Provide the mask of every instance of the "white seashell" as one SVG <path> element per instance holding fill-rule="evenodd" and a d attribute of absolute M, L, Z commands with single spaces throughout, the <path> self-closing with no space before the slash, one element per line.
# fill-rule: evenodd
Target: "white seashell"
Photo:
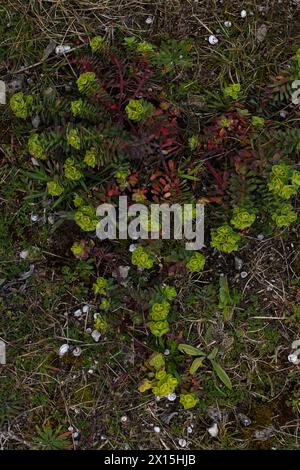
<path fill-rule="evenodd" d="M 167 348 L 164 352 L 164 355 L 167 356 L 171 353 L 170 352 Z"/>
<path fill-rule="evenodd" d="M 242 10 L 240 14 L 241 18 L 245 18 L 247 15 L 247 14 L 246 10 Z"/>
<path fill-rule="evenodd" d="M 83 314 L 84 313 L 88 313 L 89 311 L 89 307 L 90 309 L 89 305 L 84 305 L 82 309 Z"/>
<path fill-rule="evenodd" d="M 242 271 L 240 275 L 242 279 L 245 279 L 248 275 L 248 273 L 244 271 L 243 272 Z"/>
<path fill-rule="evenodd" d="M 30 218 L 31 218 L 31 221 L 36 222 L 39 220 L 39 215 L 35 214 L 32 214 Z"/>
<path fill-rule="evenodd" d="M 81 309 L 77 309 L 74 313 L 74 315 L 77 319 L 78 318 L 82 315 L 82 310 Z"/>
<path fill-rule="evenodd" d="M 232 25 L 233 24 L 229 21 L 225 21 L 224 24 L 225 27 L 230 28 Z"/>
<path fill-rule="evenodd" d="M 92 337 L 95 342 L 99 342 L 101 335 L 101 333 L 97 330 L 93 330 L 91 334 Z"/>
<path fill-rule="evenodd" d="M 82 354 L 82 349 L 78 346 L 79 347 L 75 347 L 72 352 L 73 356 L 78 357 Z"/>
<path fill-rule="evenodd" d="M 214 45 L 218 43 L 218 38 L 216 36 L 212 35 L 210 35 L 208 39 L 209 43 L 212 45 Z"/>
<path fill-rule="evenodd" d="M 124 415 L 125 416 L 122 416 L 120 420 L 122 424 L 123 423 L 126 423 L 128 421 L 128 417 Z"/>
<path fill-rule="evenodd" d="M 190 434 L 194 431 L 193 430 L 191 426 L 190 425 L 187 429 L 187 433 Z"/>
<path fill-rule="evenodd" d="M 217 437 L 219 432 L 217 423 L 215 423 L 209 428 L 208 429 L 208 433 L 209 433 L 211 437 Z"/>
<path fill-rule="evenodd" d="M 69 45 L 60 45 L 55 48 L 55 52 L 58 56 L 59 55 L 69 52 L 71 50 L 71 46 Z"/>
<path fill-rule="evenodd" d="M 156 426 L 155 425 L 153 429 L 155 433 L 160 433 L 161 431 L 160 427 Z"/>
<path fill-rule="evenodd" d="M 153 23 L 153 18 L 149 16 L 150 17 L 147 17 L 145 21 L 147 25 L 148 24 L 149 25 Z"/>
<path fill-rule="evenodd" d="M 60 357 L 61 357 L 66 354 L 69 350 L 69 345 L 65 343 L 66 344 L 64 344 L 59 348 L 59 352 L 58 353 Z"/>

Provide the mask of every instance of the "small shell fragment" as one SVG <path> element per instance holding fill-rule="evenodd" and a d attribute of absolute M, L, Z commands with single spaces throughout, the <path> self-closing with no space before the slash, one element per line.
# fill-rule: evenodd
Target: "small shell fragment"
<path fill-rule="evenodd" d="M 247 14 L 246 10 L 242 10 L 240 13 L 241 18 L 246 18 Z"/>
<path fill-rule="evenodd" d="M 60 357 L 64 356 L 69 350 L 69 346 L 66 342 L 65 344 L 61 345 L 59 349 L 59 352 L 58 353 Z"/>
<path fill-rule="evenodd" d="M 78 346 L 74 348 L 72 352 L 73 356 L 78 357 L 82 354 L 82 349 Z"/>

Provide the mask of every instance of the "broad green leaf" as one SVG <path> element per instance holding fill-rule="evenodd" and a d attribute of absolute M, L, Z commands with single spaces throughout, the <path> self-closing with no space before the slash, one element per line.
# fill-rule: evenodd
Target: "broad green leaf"
<path fill-rule="evenodd" d="M 224 384 L 228 389 L 232 390 L 232 385 L 231 381 L 229 377 L 223 368 L 217 363 L 213 361 L 212 360 L 213 369 L 219 378 Z"/>
<path fill-rule="evenodd" d="M 190 374 L 195 374 L 197 370 L 201 367 L 203 367 L 203 361 L 205 360 L 205 356 L 200 356 L 202 357 L 198 357 L 195 359 L 194 360 L 190 367 Z"/>
<path fill-rule="evenodd" d="M 204 353 L 200 350 L 199 349 L 189 345 L 185 344 L 179 344 L 178 346 L 178 350 L 181 352 L 185 353 L 192 356 L 205 356 L 205 353 Z"/>

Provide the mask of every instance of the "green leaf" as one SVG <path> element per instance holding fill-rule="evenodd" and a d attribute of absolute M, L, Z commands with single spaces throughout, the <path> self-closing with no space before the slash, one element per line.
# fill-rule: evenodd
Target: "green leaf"
<path fill-rule="evenodd" d="M 205 360 L 205 356 L 201 356 L 201 357 L 196 358 L 191 365 L 189 370 L 191 375 L 195 374 L 200 367 L 203 367 L 203 361 Z"/>
<path fill-rule="evenodd" d="M 192 356 L 205 356 L 205 353 L 204 353 L 200 350 L 199 349 L 189 345 L 185 344 L 179 344 L 178 346 L 178 350 L 181 352 L 185 353 Z"/>
<path fill-rule="evenodd" d="M 213 369 L 219 378 L 224 384 L 228 389 L 232 390 L 232 385 L 231 381 L 229 377 L 223 368 L 217 363 L 213 361 L 212 360 Z"/>

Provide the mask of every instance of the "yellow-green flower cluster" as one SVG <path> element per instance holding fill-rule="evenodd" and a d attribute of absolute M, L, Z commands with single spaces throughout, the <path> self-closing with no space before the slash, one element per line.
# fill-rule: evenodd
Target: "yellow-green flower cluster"
<path fill-rule="evenodd" d="M 211 246 L 222 252 L 229 253 L 238 249 L 238 244 L 242 237 L 237 233 L 228 225 L 224 225 L 219 227 L 217 229 L 211 231 Z"/>
<path fill-rule="evenodd" d="M 234 83 L 236 84 L 233 84 L 224 88 L 224 95 L 225 97 L 229 97 L 236 100 L 238 97 L 241 90 L 241 87 L 239 83 Z"/>
<path fill-rule="evenodd" d="M 81 171 L 80 169 L 73 158 L 69 157 L 71 158 L 67 158 L 64 165 L 64 174 L 67 179 L 74 181 L 78 181 L 83 176 Z"/>
<path fill-rule="evenodd" d="M 129 176 L 129 171 L 127 170 L 118 170 L 114 175 L 119 185 L 121 190 L 125 190 L 128 186 L 129 185 L 127 181 L 127 180 Z"/>
<path fill-rule="evenodd" d="M 103 295 L 107 295 L 107 291 L 106 293 L 107 287 L 107 282 L 105 278 L 103 277 L 98 277 L 96 281 L 93 285 L 93 289 L 95 294 Z"/>
<path fill-rule="evenodd" d="M 133 252 L 131 257 L 131 261 L 133 265 L 135 265 L 145 269 L 150 269 L 153 267 L 154 261 L 153 257 L 146 252 L 142 246 L 138 246 Z"/>
<path fill-rule="evenodd" d="M 77 80 L 77 85 L 79 92 L 85 94 L 89 94 L 97 91 L 99 87 L 96 80 L 96 76 L 94 72 L 86 72 L 81 74 Z"/>
<path fill-rule="evenodd" d="M 149 116 L 153 113 L 154 109 L 153 105 L 143 99 L 135 100 L 137 99 L 134 99 L 130 100 L 125 109 L 126 112 L 129 119 L 133 121 L 140 121 Z"/>
<path fill-rule="evenodd" d="M 278 228 L 288 227 L 290 225 L 297 220 L 297 215 L 293 210 L 293 208 L 291 204 L 287 203 L 282 205 L 272 214 L 272 218 Z"/>
<path fill-rule="evenodd" d="M 98 219 L 96 217 L 96 212 L 93 206 L 81 206 L 75 214 L 75 221 L 83 231 L 92 231 L 96 230 L 96 227 L 98 223 Z"/>
<path fill-rule="evenodd" d="M 84 204 L 84 199 L 80 196 L 77 194 L 75 194 L 73 198 L 73 202 L 75 207 L 78 208 L 83 206 Z"/>
<path fill-rule="evenodd" d="M 106 319 L 102 316 L 101 315 L 97 315 L 94 324 L 94 326 L 96 330 L 104 332 L 108 329 L 108 323 Z"/>
<path fill-rule="evenodd" d="M 186 267 L 192 272 L 199 272 L 203 271 L 205 264 L 205 258 L 203 254 L 198 252 L 195 252 L 190 258 L 186 264 Z"/>
<path fill-rule="evenodd" d="M 162 291 L 164 296 L 167 300 L 171 300 L 177 297 L 177 293 L 175 287 L 173 286 L 164 285 L 162 288 Z"/>
<path fill-rule="evenodd" d="M 142 41 L 138 43 L 136 49 L 138 53 L 143 54 L 150 54 L 154 52 L 154 45 L 146 41 Z"/>
<path fill-rule="evenodd" d="M 92 52 L 98 52 L 104 49 L 106 45 L 106 43 L 105 39 L 101 36 L 94 36 L 90 41 L 90 46 L 92 50 Z"/>
<path fill-rule="evenodd" d="M 155 382 L 153 388 L 152 386 L 152 391 L 155 395 L 160 397 L 164 397 L 174 392 L 178 384 L 178 380 L 172 375 L 168 373 L 164 370 L 161 370 L 155 373 Z"/>
<path fill-rule="evenodd" d="M 92 168 L 93 168 L 96 166 L 97 162 L 97 151 L 94 147 L 86 151 L 84 159 L 84 163 L 88 166 Z"/>
<path fill-rule="evenodd" d="M 28 111 L 33 101 L 33 97 L 30 95 L 26 95 L 25 96 L 23 92 L 18 92 L 11 96 L 10 101 L 10 106 L 15 116 L 24 119 L 26 119 L 28 115 Z"/>
<path fill-rule="evenodd" d="M 155 321 L 159 321 L 166 320 L 170 310 L 170 303 L 165 300 L 160 303 L 154 303 L 151 308 L 150 312 L 150 316 L 151 320 Z"/>
<path fill-rule="evenodd" d="M 76 258 L 81 258 L 84 253 L 84 247 L 82 243 L 74 242 L 71 248 L 71 250 L 73 254 Z"/>
<path fill-rule="evenodd" d="M 189 137 L 188 142 L 188 146 L 192 152 L 193 151 L 196 150 L 199 144 L 199 138 L 195 135 L 191 135 L 193 136 Z"/>
<path fill-rule="evenodd" d="M 148 326 L 152 334 L 157 337 L 161 337 L 169 332 L 169 330 L 170 330 L 168 321 L 164 320 L 166 321 L 153 321 L 148 323 Z"/>
<path fill-rule="evenodd" d="M 193 393 L 186 393 L 180 395 L 180 403 L 184 408 L 186 410 L 190 409 L 194 407 L 195 407 L 199 400 L 195 394 Z"/>
<path fill-rule="evenodd" d="M 108 311 L 109 310 L 111 305 L 110 300 L 105 298 L 106 299 L 102 299 L 100 305 L 100 309 L 104 311 Z"/>
<path fill-rule="evenodd" d="M 46 158 L 44 145 L 43 145 L 38 134 L 34 133 L 29 137 L 28 142 L 28 148 L 29 154 L 36 158 L 40 159 L 42 160 Z"/>
<path fill-rule="evenodd" d="M 250 227 L 254 222 L 256 218 L 255 214 L 250 212 L 243 208 L 239 207 L 235 207 L 233 210 L 233 216 L 230 222 L 236 229 L 243 230 Z"/>
<path fill-rule="evenodd" d="M 51 181 L 47 183 L 47 189 L 48 193 L 52 196 L 59 196 L 63 193 L 64 189 L 62 185 L 56 181 Z"/>
<path fill-rule="evenodd" d="M 251 120 L 252 125 L 255 126 L 264 126 L 265 121 L 264 118 L 257 116 L 253 116 Z"/>
<path fill-rule="evenodd" d="M 276 196 L 285 199 L 289 199 L 296 194 L 299 188 L 300 172 L 298 171 L 293 171 L 293 168 L 289 165 L 282 163 L 283 164 L 273 165 L 270 178 L 268 185 L 269 190 Z"/>
<path fill-rule="evenodd" d="M 70 146 L 78 150 L 80 149 L 80 147 L 81 143 L 79 134 L 77 129 L 73 128 L 75 129 L 70 129 L 67 134 L 67 141 Z"/>
<path fill-rule="evenodd" d="M 154 352 L 150 357 L 147 362 L 147 364 L 150 368 L 155 370 L 156 372 L 165 368 L 165 359 L 163 354 L 162 353 Z"/>
<path fill-rule="evenodd" d="M 71 111 L 73 115 L 73 116 L 77 116 L 81 114 L 84 106 L 83 100 L 81 99 L 70 102 L 72 103 L 71 104 Z"/>

